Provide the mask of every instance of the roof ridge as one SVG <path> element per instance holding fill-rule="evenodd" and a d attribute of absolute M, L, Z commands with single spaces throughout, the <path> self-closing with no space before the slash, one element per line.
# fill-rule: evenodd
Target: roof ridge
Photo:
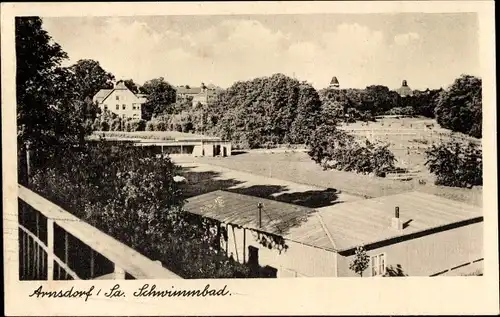
<path fill-rule="evenodd" d="M 111 88 L 110 90 L 109 88 L 108 94 L 104 96 L 101 102 L 103 102 L 114 92 L 115 88 Z M 103 90 L 102 88 L 101 90 Z"/>
<path fill-rule="evenodd" d="M 326 226 L 322 217 L 319 211 L 315 211 L 315 212 L 320 223 L 323 229 L 331 243 L 334 249 L 337 250 L 337 247 L 331 234 Z"/>

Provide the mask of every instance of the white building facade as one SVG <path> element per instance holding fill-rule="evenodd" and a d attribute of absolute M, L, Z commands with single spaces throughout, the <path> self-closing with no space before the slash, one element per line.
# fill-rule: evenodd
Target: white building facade
<path fill-rule="evenodd" d="M 106 110 L 116 114 L 117 115 L 122 118 L 141 119 L 141 109 L 142 105 L 145 101 L 145 98 L 136 95 L 131 91 L 122 83 L 118 83 L 113 89 L 102 89 L 94 96 L 93 101 L 97 103 L 102 111 Z"/>

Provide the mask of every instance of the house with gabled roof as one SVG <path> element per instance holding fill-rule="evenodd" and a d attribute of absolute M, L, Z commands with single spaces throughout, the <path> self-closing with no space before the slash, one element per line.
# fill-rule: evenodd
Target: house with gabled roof
<path fill-rule="evenodd" d="M 195 106 L 199 103 L 205 105 L 214 100 L 215 100 L 217 93 L 222 89 L 212 84 L 206 85 L 203 83 L 198 87 L 192 87 L 185 85 L 176 87 L 176 97 L 178 101 L 188 100 L 192 101 L 193 106 Z"/>
<path fill-rule="evenodd" d="M 266 267 L 273 277 L 351 277 L 358 276 L 349 267 L 355 256 L 356 247 L 362 246 L 370 259 L 363 277 L 388 276 L 418 276 L 461 275 L 483 269 L 483 217 L 481 208 L 420 192 L 413 192 L 335 204 L 324 208 L 313 209 L 283 202 L 224 191 L 215 191 L 189 198 L 184 208 L 187 212 L 218 221 L 227 233 L 227 240 L 221 243 L 224 253 L 242 263 L 257 263 L 262 267 Z M 284 242 L 279 243 L 281 237 Z"/>
<path fill-rule="evenodd" d="M 102 89 L 93 97 L 93 101 L 97 103 L 101 109 L 101 111 L 109 111 L 116 114 L 122 118 L 141 119 L 142 115 L 141 116 L 142 110 L 141 109 L 142 105 L 146 100 L 146 95 L 137 95 L 128 89 L 123 82 L 117 83 L 113 89 Z"/>

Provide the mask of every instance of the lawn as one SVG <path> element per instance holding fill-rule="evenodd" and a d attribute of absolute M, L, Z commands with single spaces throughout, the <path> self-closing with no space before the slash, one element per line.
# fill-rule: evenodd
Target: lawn
<path fill-rule="evenodd" d="M 292 182 L 325 188 L 334 188 L 348 194 L 369 198 L 400 193 L 408 191 L 417 190 L 455 200 L 469 203 L 482 207 L 482 188 L 465 189 L 436 186 L 429 183 L 423 185 L 418 183 L 418 180 L 403 181 L 374 177 L 348 172 L 331 170 L 325 171 L 311 160 L 307 154 L 302 152 L 290 153 L 254 153 L 250 152 L 223 158 L 213 158 L 207 157 L 189 158 L 190 161 L 219 166 L 231 169 Z"/>

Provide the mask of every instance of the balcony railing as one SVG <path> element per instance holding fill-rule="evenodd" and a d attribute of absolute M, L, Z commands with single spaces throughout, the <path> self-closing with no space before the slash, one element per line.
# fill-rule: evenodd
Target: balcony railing
<path fill-rule="evenodd" d="M 46 199 L 25 187 L 18 185 L 19 223 L 19 280 L 65 280 L 88 279 L 179 279 L 180 277 L 165 268 L 158 262 L 151 260 L 129 247 L 73 215 Z"/>

